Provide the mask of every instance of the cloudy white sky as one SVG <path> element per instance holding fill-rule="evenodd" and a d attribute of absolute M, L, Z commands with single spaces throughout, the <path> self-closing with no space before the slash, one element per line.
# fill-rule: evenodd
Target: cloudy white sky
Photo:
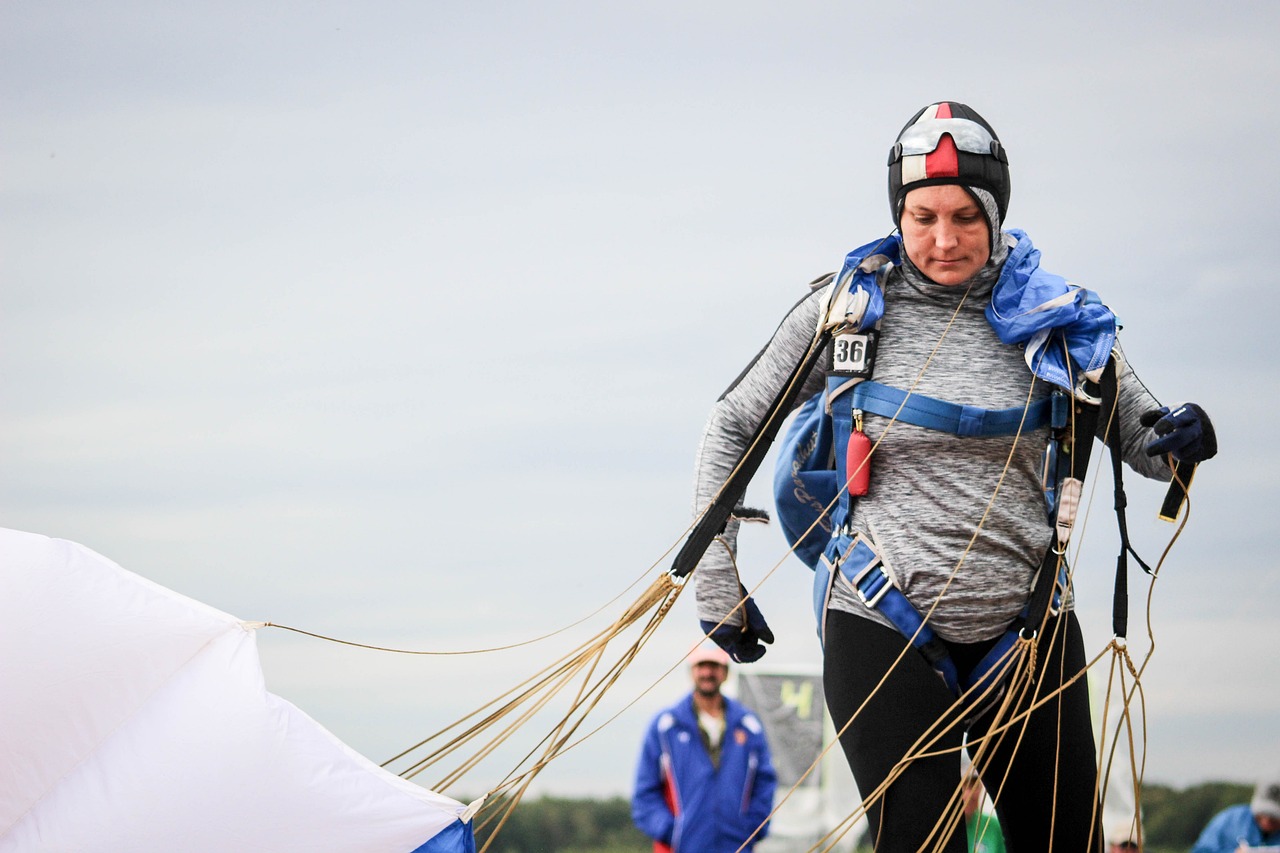
<path fill-rule="evenodd" d="M 708 408 L 814 276 L 833 268 L 848 249 L 888 231 L 884 156 L 898 128 L 920 106 L 945 97 L 971 104 L 993 123 L 1010 152 L 1014 185 L 1009 224 L 1031 232 L 1051 269 L 1097 290 L 1124 320 L 1126 353 L 1162 400 L 1197 399 L 1215 416 L 1223 452 L 1196 480 L 1190 525 L 1171 552 L 1152 599 L 1156 654 L 1146 674 L 1148 779 L 1175 784 L 1252 777 L 1280 764 L 1275 512 L 1280 503 L 1274 431 L 1279 380 L 1266 348 L 1274 338 L 1277 174 L 1267 152 L 1280 136 L 1280 7 L 1266 3 L 902 3 L 256 2 L 107 4 L 6 0 L 0 7 L 0 296 L 0 524 L 82 542 L 137 573 L 229 612 L 365 642 L 425 649 L 477 648 L 537 635 L 593 612 L 657 562 L 687 524 L 692 453 Z M 383 760 L 521 679 L 573 643 L 562 637 L 529 651 L 446 660 L 363 653 L 269 629 L 259 633 L 268 683 L 370 758 Z M 673 673 L 598 736 L 544 774 L 541 789 L 558 793 L 623 793 L 646 717 L 685 686 Z M 785 561 L 757 594 L 780 639 L 764 663 L 801 666 L 817 662 L 804 567 Z M 1103 482 L 1079 567 L 1081 608 L 1091 650 L 1106 645 L 1115 534 Z M 610 700 L 619 708 L 677 662 L 696 625 L 690 592 Z M 1138 550 L 1157 558 L 1173 530 L 1152 520 L 1162 492 L 1130 476 L 1131 517 Z M 757 583 L 783 555 L 782 536 L 770 529 L 744 537 L 743 575 Z"/>

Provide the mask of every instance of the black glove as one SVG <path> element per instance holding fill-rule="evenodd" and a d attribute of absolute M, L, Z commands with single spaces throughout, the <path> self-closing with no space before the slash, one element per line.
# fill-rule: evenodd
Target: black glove
<path fill-rule="evenodd" d="M 1172 409 L 1164 407 L 1144 413 L 1140 418 L 1140 422 L 1144 427 L 1153 428 L 1157 438 L 1146 446 L 1146 452 L 1150 457 L 1170 453 L 1176 460 L 1193 463 L 1200 463 L 1215 456 L 1217 452 L 1217 442 L 1213 426 L 1206 412 L 1195 403 L 1182 403 Z"/>
<path fill-rule="evenodd" d="M 743 600 L 741 610 L 743 614 L 743 625 L 718 624 L 714 621 L 700 620 L 702 630 L 737 663 L 749 663 L 759 660 L 767 651 L 763 644 L 771 644 L 775 638 L 759 609 L 740 584 L 740 594 Z"/>

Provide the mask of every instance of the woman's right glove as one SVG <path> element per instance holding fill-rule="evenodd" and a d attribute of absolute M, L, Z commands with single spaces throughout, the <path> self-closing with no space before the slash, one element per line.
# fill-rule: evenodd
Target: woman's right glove
<path fill-rule="evenodd" d="M 720 624 L 709 620 L 699 620 L 704 633 L 726 652 L 737 663 L 749 663 L 761 659 L 767 650 L 763 644 L 770 644 L 776 639 L 756 604 L 747 594 L 745 588 L 740 583 L 741 609 L 743 616 L 743 625 Z"/>
<path fill-rule="evenodd" d="M 1179 462 L 1199 463 L 1211 458 L 1217 454 L 1216 434 L 1207 413 L 1195 403 L 1183 403 L 1172 408 L 1164 407 L 1146 412 L 1140 418 L 1141 426 L 1153 428 L 1157 438 L 1148 444 L 1145 450 L 1150 457 L 1169 453 Z"/>

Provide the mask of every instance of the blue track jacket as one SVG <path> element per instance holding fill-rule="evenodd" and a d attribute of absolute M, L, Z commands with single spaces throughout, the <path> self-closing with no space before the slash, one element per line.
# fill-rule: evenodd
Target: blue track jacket
<path fill-rule="evenodd" d="M 1280 845 L 1280 833 L 1274 833 L 1264 836 L 1254 820 L 1250 806 L 1245 804 L 1230 807 L 1216 815 L 1206 826 L 1192 849 L 1192 853 L 1233 853 L 1243 844 L 1253 847 Z"/>
<path fill-rule="evenodd" d="M 768 818 L 773 806 L 776 778 L 762 724 L 754 713 L 739 703 L 725 696 L 725 728 L 718 771 L 713 768 L 698 729 L 691 693 L 681 701 L 656 716 L 646 734 L 636 774 L 631 814 L 636 825 L 655 841 L 655 850 L 677 853 L 733 853 Z M 766 836 L 767 826 L 754 836 L 753 843 Z"/>

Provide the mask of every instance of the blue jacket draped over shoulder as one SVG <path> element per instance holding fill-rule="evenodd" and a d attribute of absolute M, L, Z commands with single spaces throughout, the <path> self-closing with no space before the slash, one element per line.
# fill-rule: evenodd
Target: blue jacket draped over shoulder
<path fill-rule="evenodd" d="M 1096 380 L 1099 371 L 1104 367 L 1115 343 L 1117 324 L 1115 316 L 1099 299 L 1095 293 L 1040 268 L 1040 254 L 1024 231 L 1011 229 L 1003 233 L 1016 240 L 1003 265 L 984 315 L 1003 343 L 1025 345 L 1027 366 L 1040 378 L 1074 392 L 1080 373 Z M 858 328 L 872 328 L 883 316 L 884 300 L 877 275 L 857 270 L 862 261 L 873 255 L 884 255 L 895 264 L 901 263 L 902 239 L 897 233 L 849 252 L 836 282 L 843 282 L 852 277 L 851 288 L 868 292 L 868 304 Z M 1060 332 L 1067 347 L 1051 345 L 1054 332 Z"/>

